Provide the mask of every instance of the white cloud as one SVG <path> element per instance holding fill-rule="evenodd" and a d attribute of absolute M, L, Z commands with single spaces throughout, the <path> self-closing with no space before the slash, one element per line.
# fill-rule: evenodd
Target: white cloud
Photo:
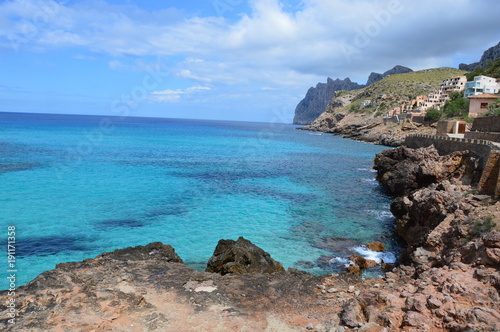
<path fill-rule="evenodd" d="M 82 54 L 77 54 L 72 58 L 79 60 L 95 60 L 96 58 L 95 56 L 91 56 Z"/>
<path fill-rule="evenodd" d="M 180 95 L 184 93 L 183 91 L 179 90 L 164 90 L 162 91 L 156 91 L 152 92 L 150 97 L 149 99 L 150 101 L 159 102 L 177 102 L 181 99 Z"/>
<path fill-rule="evenodd" d="M 115 60 L 113 60 L 109 62 L 109 67 L 114 70 L 120 69 L 123 68 L 124 65 L 119 61 Z"/>
<path fill-rule="evenodd" d="M 185 92 L 179 89 L 175 90 L 166 89 L 168 90 L 158 91 L 154 91 L 150 94 L 157 95 L 176 95 L 185 93 Z"/>
<path fill-rule="evenodd" d="M 182 18 L 181 11 L 170 9 L 151 13 L 132 6 L 109 5 L 104 2 L 84 2 L 74 5 L 45 0 L 19 0 L 0 4 L 0 17 L 9 19 L 12 24 L 2 29 L 4 47 L 8 47 L 8 34 L 26 42 L 25 47 L 49 49 L 55 47 L 82 46 L 94 52 L 120 56 L 124 55 L 141 56 L 149 55 L 180 56 L 186 59 L 178 68 L 178 76 L 195 80 L 228 84 L 240 83 L 244 75 L 251 71 L 259 72 L 264 80 L 267 72 L 285 72 L 291 70 L 301 74 L 320 76 L 366 76 L 372 70 L 384 70 L 396 64 L 415 66 L 429 62 L 430 58 L 437 58 L 436 65 L 442 65 L 440 59 L 448 60 L 461 50 L 478 48 L 479 54 L 488 43 L 494 42 L 500 27 L 497 15 L 500 10 L 500 2 L 490 2 L 488 12 L 475 1 L 464 0 L 458 2 L 454 0 L 408 2 L 400 0 L 355 1 L 339 0 L 308 0 L 296 11 L 290 12 L 277 0 L 255 0 L 251 2 L 252 11 L 233 23 L 217 17 L 196 17 Z M 26 22 L 33 24 L 33 34 L 22 33 Z M 481 17 L 481 23 L 464 26 L 461 22 L 471 22 L 473 17 Z M 35 19 L 40 12 L 45 13 L 42 19 Z M 346 45 L 353 52 L 346 52 Z"/>
<path fill-rule="evenodd" d="M 56 2 L 52 0 L 16 0 L 0 3 L 0 49 L 12 49 L 14 43 L 19 50 L 49 51 L 77 46 L 83 53 L 97 56 L 102 54 L 113 57 L 108 66 L 114 70 L 140 70 L 142 57 L 168 57 L 168 72 L 178 79 L 201 84 L 194 90 L 163 90 L 150 95 L 157 100 L 177 101 L 211 87 L 250 86 L 267 87 L 286 88 L 290 96 L 303 95 L 308 87 L 325 80 L 326 76 L 343 78 L 348 77 L 363 84 L 371 71 L 382 72 L 398 64 L 417 69 L 433 66 L 457 66 L 460 57 L 478 59 L 486 47 L 492 46 L 498 42 L 500 1 L 486 1 L 481 4 L 476 0 L 409 1 L 397 0 L 301 0 L 299 6 L 293 6 L 299 1 L 249 0 L 251 10 L 236 19 L 227 20 L 222 17 L 208 17 L 188 16 L 183 10 L 171 8 L 152 12 L 130 5 L 113 5 L 102 1 Z M 130 59 L 137 59 L 135 66 L 129 63 Z"/>
<path fill-rule="evenodd" d="M 185 91 L 190 92 L 194 92 L 202 90 L 211 90 L 211 88 L 210 87 L 202 86 L 192 86 L 194 87 L 190 87 Z"/>
<path fill-rule="evenodd" d="M 196 86 L 189 87 L 184 90 L 178 89 L 174 90 L 170 89 L 167 89 L 159 91 L 152 91 L 148 99 L 151 101 L 160 102 L 176 102 L 181 100 L 181 95 L 187 95 L 189 96 L 201 91 L 208 91 L 213 90 L 209 87 L 196 85 Z"/>

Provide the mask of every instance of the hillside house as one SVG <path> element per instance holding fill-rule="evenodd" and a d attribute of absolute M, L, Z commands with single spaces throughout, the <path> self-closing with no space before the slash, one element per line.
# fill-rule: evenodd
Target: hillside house
<path fill-rule="evenodd" d="M 440 85 L 439 91 L 440 90 L 445 92 L 456 91 L 463 91 L 465 88 L 465 84 L 467 83 L 467 79 L 466 76 L 458 76 L 456 77 L 450 78 L 443 80 L 443 81 Z"/>
<path fill-rule="evenodd" d="M 495 94 L 500 92 L 500 81 L 495 78 L 490 77 L 482 75 L 478 76 L 475 76 L 473 81 L 466 82 L 465 88 L 464 97 L 468 97 L 480 95 L 486 93 Z"/>
<path fill-rule="evenodd" d="M 469 110 L 469 116 L 474 117 L 476 117 L 488 112 L 488 106 L 496 100 L 500 98 L 499 94 L 493 95 L 495 94 L 489 94 L 485 93 L 485 94 L 476 95 L 468 97 L 470 101 Z"/>
<path fill-rule="evenodd" d="M 466 76 L 458 76 L 443 80 L 438 89 L 431 93 L 427 95 L 426 99 L 422 106 L 422 110 L 425 111 L 431 108 L 439 109 L 450 99 L 448 93 L 454 91 L 464 91 L 466 84 Z"/>
<path fill-rule="evenodd" d="M 442 92 L 441 90 L 437 90 L 433 92 L 428 94 L 425 102 L 423 105 L 423 110 L 427 110 L 431 108 L 434 108 L 439 109 L 444 103 L 440 100 L 443 100 Z"/>

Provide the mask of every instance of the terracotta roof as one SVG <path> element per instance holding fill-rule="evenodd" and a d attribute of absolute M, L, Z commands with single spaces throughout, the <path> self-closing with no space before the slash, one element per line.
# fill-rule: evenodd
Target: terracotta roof
<path fill-rule="evenodd" d="M 500 98 L 500 94 L 492 94 L 484 93 L 484 94 L 467 97 L 470 99 L 495 99 Z"/>

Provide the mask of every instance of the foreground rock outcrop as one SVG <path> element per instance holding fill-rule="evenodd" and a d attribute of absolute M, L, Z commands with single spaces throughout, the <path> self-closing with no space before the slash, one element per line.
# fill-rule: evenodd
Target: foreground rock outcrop
<path fill-rule="evenodd" d="M 195 271 L 185 266 L 172 247 L 158 243 L 118 250 L 79 262 L 59 264 L 54 270 L 45 272 L 28 284 L 19 288 L 15 297 L 17 315 L 14 325 L 9 324 L 8 293 L 0 291 L 0 329 L 10 331 L 169 331 L 385 331 L 497 331 L 500 327 L 500 308 L 498 262 L 496 270 L 489 261 L 474 259 L 483 256 L 483 252 L 498 251 L 500 244 L 500 232 L 491 232 L 477 239 L 480 243 L 467 253 L 474 256 L 463 256 L 474 261 L 474 266 L 458 261 L 443 266 L 431 267 L 424 260 L 398 267 L 383 277 L 365 280 L 349 274 L 333 274 L 319 277 L 292 269 L 286 272 L 237 274 L 221 274 Z"/>

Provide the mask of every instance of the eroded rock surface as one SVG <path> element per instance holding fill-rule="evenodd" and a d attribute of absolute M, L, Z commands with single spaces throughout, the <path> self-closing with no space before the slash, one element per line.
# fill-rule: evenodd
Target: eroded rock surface
<path fill-rule="evenodd" d="M 394 195 L 399 196 L 406 195 L 418 189 L 423 188 L 435 183 L 439 183 L 446 180 L 459 184 L 465 183 L 469 184 L 474 180 L 478 180 L 478 173 L 479 164 L 478 160 L 474 155 L 467 151 L 461 151 L 445 156 L 440 156 L 437 151 L 432 145 L 426 148 L 414 149 L 403 147 L 384 151 L 376 156 L 374 169 L 377 169 L 377 178 L 388 192 Z"/>

